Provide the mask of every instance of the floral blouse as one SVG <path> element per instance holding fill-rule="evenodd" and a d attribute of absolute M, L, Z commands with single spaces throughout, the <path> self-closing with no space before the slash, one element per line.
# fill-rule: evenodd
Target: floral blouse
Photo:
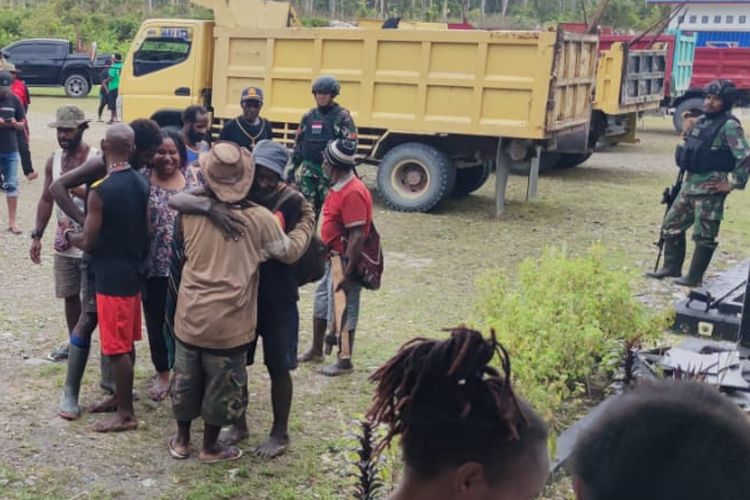
<path fill-rule="evenodd" d="M 166 189 L 150 183 L 149 209 L 151 229 L 152 232 L 149 253 L 146 260 L 147 277 L 168 277 L 171 257 L 175 223 L 178 212 L 168 207 L 168 203 L 172 196 L 182 190 L 176 189 Z M 150 179 L 151 169 L 143 169 L 142 173 L 146 179 Z"/>

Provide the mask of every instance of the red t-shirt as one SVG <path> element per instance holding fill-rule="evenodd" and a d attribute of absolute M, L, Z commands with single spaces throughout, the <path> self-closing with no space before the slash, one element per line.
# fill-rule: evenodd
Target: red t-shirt
<path fill-rule="evenodd" d="M 341 254 L 345 253 L 345 246 L 343 240 L 352 228 L 363 227 L 365 238 L 369 235 L 372 222 L 372 198 L 370 192 L 361 180 L 352 174 L 351 177 L 332 186 L 324 202 L 322 210 L 323 216 L 323 221 L 321 229 L 321 238 L 328 248 Z"/>
<path fill-rule="evenodd" d="M 12 93 L 20 100 L 26 110 L 30 103 L 30 98 L 28 90 L 24 82 L 16 78 L 13 82 L 11 88 Z"/>

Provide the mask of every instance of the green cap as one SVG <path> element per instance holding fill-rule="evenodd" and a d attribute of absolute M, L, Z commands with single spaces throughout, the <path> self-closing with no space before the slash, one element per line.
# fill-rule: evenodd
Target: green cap
<path fill-rule="evenodd" d="M 85 118 L 84 111 L 79 107 L 72 105 L 66 105 L 57 109 L 56 116 L 56 121 L 52 122 L 47 125 L 51 128 L 77 128 L 81 125 L 90 121 L 91 120 Z"/>

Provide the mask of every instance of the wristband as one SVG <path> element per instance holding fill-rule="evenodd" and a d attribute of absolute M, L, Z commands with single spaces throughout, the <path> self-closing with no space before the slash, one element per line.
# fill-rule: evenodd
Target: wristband
<path fill-rule="evenodd" d="M 41 240 L 43 236 L 43 230 L 38 230 L 40 229 L 36 228 L 31 232 L 31 239 L 34 240 Z"/>

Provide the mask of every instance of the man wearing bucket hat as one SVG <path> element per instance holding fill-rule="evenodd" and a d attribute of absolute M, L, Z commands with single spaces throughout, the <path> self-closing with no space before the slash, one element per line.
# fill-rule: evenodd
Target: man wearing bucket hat
<path fill-rule="evenodd" d="M 271 395 L 274 422 L 269 436 L 266 441 L 254 449 L 255 454 L 268 460 L 284 453 L 289 446 L 288 421 L 291 408 L 293 387 L 290 372 L 296 368 L 299 318 L 297 305 L 298 297 L 298 283 L 294 267 L 275 260 L 271 260 L 260 265 L 259 277 L 256 334 L 263 337 L 263 356 L 271 381 Z M 300 220 L 305 199 L 297 192 L 283 183 L 282 176 L 289 159 L 288 151 L 281 145 L 268 140 L 257 142 L 253 154 L 256 170 L 254 179 L 249 195 L 249 199 L 269 209 L 278 219 L 285 233 L 292 231 Z M 223 443 L 233 445 L 249 437 L 245 410 L 227 431 L 219 437 Z M 258 338 L 251 343 L 248 355 L 248 364 L 253 364 Z M 184 207 L 196 211 L 195 199 L 191 204 Z"/>
<path fill-rule="evenodd" d="M 206 204 L 219 203 L 231 208 L 233 214 L 244 226 L 245 230 L 234 239 L 227 239 L 219 228 L 206 216 L 181 214 L 176 226 L 177 240 L 182 240 L 185 258 L 175 318 L 176 347 L 172 395 L 173 409 L 178 426 L 178 434 L 168 441 L 169 454 L 176 459 L 186 458 L 190 452 L 190 425 L 195 418 L 202 416 L 205 422 L 203 444 L 199 459 L 206 464 L 239 458 L 242 452 L 237 448 L 220 443 L 218 439 L 221 427 L 235 421 L 242 415 L 247 397 L 242 388 L 246 383 L 245 363 L 248 349 L 256 335 L 259 268 L 261 263 L 271 257 L 288 264 L 295 262 L 304 253 L 314 230 L 314 214 L 310 204 L 302 203 L 300 220 L 286 236 L 275 217 L 265 208 L 246 201 L 256 172 L 252 157 L 246 149 L 227 141 L 217 141 L 209 151 L 201 155 L 200 163 L 206 182 Z"/>
<path fill-rule="evenodd" d="M 42 238 L 54 208 L 54 200 L 48 189 L 52 182 L 64 173 L 77 167 L 98 154 L 98 150 L 87 145 L 83 140 L 83 135 L 88 126 L 89 120 L 85 118 L 83 110 L 75 106 L 68 105 L 58 108 L 55 121 L 48 126 L 56 129 L 57 141 L 60 147 L 46 162 L 43 190 L 37 206 L 35 229 L 31 233 L 32 242 L 30 252 L 32 263 L 41 264 Z M 56 215 L 56 226 L 54 238 L 54 263 L 53 268 L 56 296 L 65 300 L 65 314 L 69 335 L 73 330 L 81 314 L 80 292 L 81 288 L 81 250 L 70 245 L 63 237 L 63 232 L 70 227 L 80 230 L 80 226 L 67 216 L 58 207 Z M 53 351 L 48 357 L 51 361 L 58 361 L 68 357 L 69 347 L 67 341 L 64 346 Z M 72 191 L 71 195 L 74 202 L 83 210 L 85 193 L 82 189 Z"/>
<path fill-rule="evenodd" d="M 8 212 L 8 224 L 7 231 L 16 234 L 22 234 L 16 222 L 18 194 L 18 166 L 20 162 L 18 132 L 24 130 L 26 116 L 24 106 L 11 90 L 13 79 L 11 72 L 1 70 L 0 75 L 0 174 L 3 180 L 3 187 L 6 193 Z"/>
<path fill-rule="evenodd" d="M 234 119 L 225 124 L 219 136 L 220 140 L 230 141 L 248 149 L 252 152 L 255 144 L 263 140 L 273 139 L 271 123 L 260 116 L 260 111 L 263 105 L 264 99 L 263 91 L 258 87 L 246 87 L 241 94 L 240 103 L 242 110 L 242 114 Z"/>

